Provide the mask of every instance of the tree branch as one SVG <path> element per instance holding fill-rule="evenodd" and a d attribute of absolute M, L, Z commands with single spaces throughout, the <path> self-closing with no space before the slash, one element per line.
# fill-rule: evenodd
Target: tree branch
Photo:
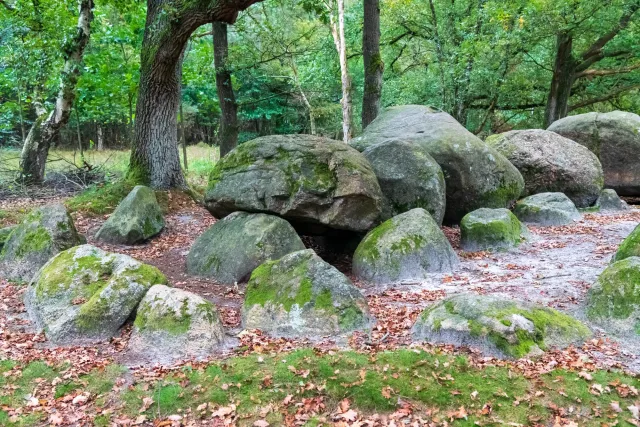
<path fill-rule="evenodd" d="M 626 86 L 618 89 L 606 95 L 600 97 L 587 100 L 577 103 L 568 107 L 568 111 L 570 112 L 580 108 L 617 98 L 620 95 L 626 92 L 638 89 L 640 89 L 640 84 L 635 84 L 637 85 Z"/>
<path fill-rule="evenodd" d="M 620 74 L 628 73 L 632 71 L 640 68 L 640 62 L 631 66 L 618 69 L 598 69 L 586 70 L 575 75 L 576 79 L 580 78 L 589 77 L 604 76 Z"/>

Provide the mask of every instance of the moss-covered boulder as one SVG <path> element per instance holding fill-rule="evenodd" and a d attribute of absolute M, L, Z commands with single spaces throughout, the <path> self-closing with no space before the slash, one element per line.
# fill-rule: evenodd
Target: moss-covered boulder
<path fill-rule="evenodd" d="M 461 222 L 460 226 L 461 234 L 461 248 L 466 251 L 505 250 L 518 246 L 522 241 L 527 232 L 526 228 L 510 210 L 506 209 L 495 209 L 481 208 L 466 215 Z"/>
<path fill-rule="evenodd" d="M 421 280 L 427 278 L 429 273 L 449 272 L 456 268 L 459 263 L 457 256 L 441 229 L 428 212 L 421 208 L 417 208 L 392 218 L 369 232 L 361 242 L 355 252 L 353 259 L 353 272 L 356 277 L 362 280 L 373 283 L 386 283 Z"/>
<path fill-rule="evenodd" d="M 413 141 L 391 140 L 377 144 L 366 149 L 363 154 L 371 164 L 378 180 L 383 194 L 382 213 L 381 219 L 385 220 L 414 208 L 422 208 L 428 211 L 438 224 L 442 224 L 446 206 L 446 197 L 444 176 L 441 168 L 424 147 Z"/>
<path fill-rule="evenodd" d="M 626 202 L 619 197 L 615 190 L 611 189 L 604 189 L 601 193 L 595 205 L 601 212 L 617 212 L 630 210 L 631 208 Z"/>
<path fill-rule="evenodd" d="M 381 190 L 370 164 L 361 154 L 344 143 L 325 138 L 308 135 L 276 135 L 258 138 L 240 145 L 217 163 L 210 176 L 208 189 L 205 198 L 206 207 L 218 219 L 237 211 L 259 212 L 277 215 L 286 219 L 296 228 L 308 233 L 323 233 L 331 229 L 366 231 L 376 223 L 381 211 Z"/>
<path fill-rule="evenodd" d="M 599 325 L 614 332 L 623 334 L 634 333 L 640 336 L 640 257 L 633 256 L 611 264 L 603 271 L 589 291 L 587 298 L 587 317 Z"/>
<path fill-rule="evenodd" d="M 9 235 L 0 252 L 0 277 L 12 280 L 27 282 L 31 280 L 41 267 L 55 255 L 60 252 L 85 242 L 84 238 L 76 230 L 72 219 L 63 205 L 59 204 L 54 204 L 42 207 L 31 212 Z"/>
<path fill-rule="evenodd" d="M 620 245 L 616 253 L 613 258 L 613 261 L 620 261 L 627 258 L 632 257 L 640 257 L 640 224 L 633 230 L 625 239 Z"/>
<path fill-rule="evenodd" d="M 244 329 L 260 329 L 274 336 L 306 337 L 317 337 L 340 334 L 370 327 L 372 320 L 365 298 L 346 276 L 317 256 L 313 250 L 304 250 L 289 254 L 278 260 L 264 263 L 253 272 L 245 293 L 245 299 L 242 309 L 242 318 Z"/>
<path fill-rule="evenodd" d="M 452 117 L 446 113 L 437 111 L 425 106 L 413 105 L 404 105 L 390 108 L 381 113 L 365 130 L 361 136 L 352 140 L 349 144 L 361 151 L 385 141 L 398 139 L 415 142 L 424 147 L 427 151 L 442 168 L 446 184 L 446 204 L 445 223 L 458 223 L 465 214 L 479 208 L 507 208 L 520 197 L 525 184 L 519 171 L 501 154 L 468 131 Z"/>
<path fill-rule="evenodd" d="M 522 197 L 545 192 L 562 192 L 573 201 L 576 207 L 583 208 L 593 205 L 602 190 L 604 182 L 602 167 L 597 157 L 585 147 L 569 139 L 550 131 L 538 129 L 512 131 L 488 137 L 485 142 L 493 147 L 507 158 L 520 172 L 524 178 L 525 188 Z"/>
<path fill-rule="evenodd" d="M 579 321 L 556 310 L 519 301 L 492 296 L 484 296 L 472 294 L 460 294 L 438 302 L 426 309 L 418 318 L 412 330 L 414 339 L 427 341 L 433 343 L 441 343 L 478 348 L 486 355 L 503 358 L 517 358 L 537 356 L 547 349 L 565 347 L 583 342 L 591 336 L 589 329 Z"/>
<path fill-rule="evenodd" d="M 581 215 L 571 200 L 564 193 L 541 193 L 527 197 L 517 202 L 513 212 L 520 221 L 537 225 L 548 226 L 555 226 L 566 225 L 581 219 Z"/>
<path fill-rule="evenodd" d="M 196 240 L 187 256 L 187 269 L 188 273 L 212 278 L 219 282 L 232 284 L 247 279 L 253 270 L 266 261 L 278 259 L 289 253 L 305 249 L 304 245 L 291 225 L 283 219 L 275 216 L 263 214 L 251 214 L 243 212 L 236 212 L 218 221 Z"/>
<path fill-rule="evenodd" d="M 554 122 L 548 129 L 583 145 L 593 152 L 599 159 L 604 170 L 605 186 L 614 189 L 619 194 L 625 196 L 640 196 L 640 142 L 640 116 L 634 113 L 619 111 L 615 111 L 607 113 L 589 113 L 570 116 Z"/>
<path fill-rule="evenodd" d="M 154 191 L 148 187 L 142 186 L 136 186 L 120 203 L 114 212 L 99 230 L 95 236 L 97 240 L 114 244 L 133 244 L 142 242 L 155 236 L 161 232 L 165 224 L 163 215 Z"/>
<path fill-rule="evenodd" d="M 145 361 L 152 363 L 171 364 L 181 360 L 190 359 L 201 359 L 211 355 L 224 342 L 224 331 L 215 305 L 199 296 L 186 291 L 161 285 L 154 285 L 147 293 L 140 303 L 135 318 L 134 325 L 127 352 L 129 356 L 139 361 Z"/>
<path fill-rule="evenodd" d="M 0 254 L 5 243 L 8 239 L 10 235 L 16 227 L 17 226 L 7 226 L 9 227 L 0 228 Z"/>
<path fill-rule="evenodd" d="M 28 313 L 38 328 L 43 330 L 50 341 L 57 344 L 71 344 L 93 342 L 113 337 L 133 312 L 149 288 L 156 284 L 166 284 L 166 279 L 161 272 L 154 267 L 141 263 L 128 256 L 106 252 L 90 245 L 82 245 L 60 253 L 48 262 L 40 271 L 29 286 L 25 295 L 25 305 Z"/>

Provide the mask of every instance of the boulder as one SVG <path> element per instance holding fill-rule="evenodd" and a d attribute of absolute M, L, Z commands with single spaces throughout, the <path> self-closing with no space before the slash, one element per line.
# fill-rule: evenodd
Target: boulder
<path fill-rule="evenodd" d="M 446 197 L 444 176 L 440 167 L 424 147 L 414 142 L 398 140 L 391 140 L 377 144 L 366 149 L 363 154 L 371 164 L 380 185 L 383 196 L 381 220 L 385 220 L 414 208 L 422 208 L 428 211 L 438 224 L 442 224 L 446 206 Z"/>
<path fill-rule="evenodd" d="M 283 219 L 275 216 L 263 214 L 251 214 L 243 212 L 236 212 L 218 221 L 196 240 L 187 256 L 187 270 L 189 274 L 210 277 L 221 283 L 231 284 L 245 280 L 255 268 L 266 261 L 278 259 L 289 253 L 305 249 L 304 245 L 291 225 Z"/>
<path fill-rule="evenodd" d="M 245 299 L 242 309 L 243 327 L 249 329 L 260 329 L 271 335 L 297 337 L 316 337 L 340 334 L 370 327 L 372 321 L 366 300 L 359 289 L 355 287 L 347 277 L 317 256 L 313 250 L 304 250 L 289 254 L 278 260 L 264 263 L 253 272 L 245 293 Z"/>
<path fill-rule="evenodd" d="M 468 131 L 447 113 L 437 111 L 425 106 L 405 105 L 390 108 L 381 113 L 365 130 L 361 136 L 352 140 L 349 144 L 361 151 L 382 142 L 396 139 L 415 142 L 424 147 L 427 151 L 442 168 L 446 184 L 446 204 L 445 223 L 458 223 L 465 214 L 481 207 L 496 208 L 507 208 L 519 198 L 524 187 L 523 178 L 516 168 L 502 155 Z"/>
<path fill-rule="evenodd" d="M 9 235 L 0 253 L 0 277 L 12 280 L 26 282 L 30 281 L 40 268 L 56 254 L 77 245 L 84 243 L 84 239 L 76 230 L 72 219 L 62 204 L 55 204 L 42 207 L 31 212 Z"/>
<path fill-rule="evenodd" d="M 97 240 L 113 244 L 125 244 L 129 245 L 142 242 L 155 236 L 161 232 L 165 224 L 163 215 L 153 190 L 144 186 L 136 186 L 120 203 L 112 214 L 99 230 L 95 236 Z"/>
<path fill-rule="evenodd" d="M 479 348 L 484 355 L 505 358 L 517 358 L 538 356 L 545 350 L 553 348 L 564 348 L 572 344 L 582 343 L 592 335 L 589 329 L 577 320 L 556 310 L 519 301 L 493 296 L 486 296 L 471 294 L 460 294 L 438 302 L 426 309 L 418 318 L 412 330 L 413 340 L 422 340 L 434 343 L 440 343 Z"/>
<path fill-rule="evenodd" d="M 607 113 L 589 113 L 566 117 L 553 123 L 548 129 L 583 145 L 597 155 L 601 163 L 604 171 L 605 187 L 614 189 L 621 196 L 640 196 L 640 116 L 629 112 L 614 111 Z"/>
<path fill-rule="evenodd" d="M 183 290 L 169 287 L 164 285 L 154 285 L 149 290 L 138 306 L 128 350 L 128 355 L 151 363 L 172 364 L 180 360 L 191 359 L 203 359 L 212 354 L 224 342 L 224 331 L 215 305 L 199 296 Z"/>
<path fill-rule="evenodd" d="M 561 192 L 571 199 L 577 207 L 582 208 L 592 206 L 597 199 L 603 187 L 604 181 L 602 167 L 597 157 L 585 147 L 569 139 L 550 131 L 536 129 L 530 130 L 513 131 L 491 136 L 485 141 L 506 157 L 520 172 L 524 179 L 525 187 L 522 197 L 545 192 Z"/>
<path fill-rule="evenodd" d="M 604 189 L 601 193 L 595 205 L 600 211 L 605 212 L 614 212 L 630 210 L 630 206 L 623 200 L 619 197 L 615 190 L 611 189 Z"/>
<path fill-rule="evenodd" d="M 640 257 L 633 256 L 611 264 L 603 271 L 595 283 L 589 290 L 587 297 L 587 315 L 590 320 L 599 325 L 614 332 L 625 334 L 630 332 L 640 336 Z"/>
<path fill-rule="evenodd" d="M 27 289 L 25 296 L 25 305 L 29 315 L 39 329 L 43 330 L 50 341 L 56 344 L 76 344 L 94 342 L 112 338 L 134 311 L 149 288 L 156 284 L 166 284 L 166 279 L 161 272 L 154 267 L 140 263 L 129 256 L 106 252 L 90 245 L 82 245 L 60 253 L 52 259 L 41 269 Z"/>
<path fill-rule="evenodd" d="M 627 258 L 632 257 L 640 257 L 640 224 L 633 230 L 625 239 L 620 245 L 616 253 L 613 258 L 613 261 L 620 261 Z"/>
<path fill-rule="evenodd" d="M 363 232 L 374 226 L 381 212 L 381 190 L 370 164 L 361 154 L 344 143 L 325 138 L 308 135 L 276 135 L 258 138 L 240 145 L 217 163 L 210 176 L 208 189 L 205 198 L 206 207 L 215 217 L 222 218 L 236 211 L 260 212 L 277 215 L 286 219 L 297 229 L 310 234 L 321 234 L 333 229 Z"/>
<path fill-rule="evenodd" d="M 455 252 L 436 222 L 426 210 L 417 208 L 388 220 L 368 233 L 356 249 L 353 259 L 353 273 L 357 278 L 368 282 L 380 284 L 384 283 L 421 280 L 427 278 L 429 273 L 450 272 L 458 266 L 459 261 Z"/>
<path fill-rule="evenodd" d="M 571 200 L 564 193 L 541 193 L 527 197 L 517 202 L 513 212 L 520 221 L 537 225 L 548 226 L 555 226 L 566 225 L 581 219 L 581 215 Z"/>
<path fill-rule="evenodd" d="M 517 246 L 523 241 L 523 234 L 527 234 L 526 228 L 510 210 L 506 209 L 495 209 L 481 208 L 466 215 L 462 220 L 460 225 L 461 235 L 461 246 L 463 250 L 472 252 L 490 250 L 507 250 Z"/>
<path fill-rule="evenodd" d="M 10 235 L 16 227 L 17 226 L 7 226 L 9 227 L 0 228 L 0 254 L 5 243 L 8 239 Z"/>

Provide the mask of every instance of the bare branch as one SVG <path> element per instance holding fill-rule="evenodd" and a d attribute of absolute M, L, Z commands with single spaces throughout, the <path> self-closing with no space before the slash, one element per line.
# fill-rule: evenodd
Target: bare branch
<path fill-rule="evenodd" d="M 616 98 L 622 94 L 631 91 L 635 90 L 640 89 L 640 84 L 635 84 L 637 85 L 626 86 L 618 89 L 606 95 L 600 97 L 587 100 L 577 103 L 568 107 L 568 111 L 570 112 L 575 110 L 581 108 L 598 103 L 608 101 Z"/>
<path fill-rule="evenodd" d="M 588 70 L 575 74 L 576 79 L 581 78 L 588 77 L 605 76 L 621 74 L 625 74 L 637 69 L 640 69 L 640 62 L 631 66 L 617 69 L 594 69 Z"/>

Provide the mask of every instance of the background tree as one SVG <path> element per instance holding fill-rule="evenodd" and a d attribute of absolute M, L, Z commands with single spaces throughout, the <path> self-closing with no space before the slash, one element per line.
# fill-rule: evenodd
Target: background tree
<path fill-rule="evenodd" d="M 364 11 L 363 26 L 363 39 L 362 46 L 364 69 L 364 81 L 362 113 L 362 127 L 363 129 L 376 118 L 379 113 L 382 93 L 382 81 L 384 66 L 380 52 L 380 11 L 379 0 L 363 0 Z"/>
<path fill-rule="evenodd" d="M 216 22 L 212 24 L 212 29 L 214 49 L 214 56 L 216 75 L 216 85 L 221 114 L 219 134 L 220 156 L 221 158 L 237 146 L 239 129 L 238 125 L 237 108 L 230 70 L 228 67 L 228 49 L 229 51 L 227 32 L 227 27 L 226 23 Z"/>

